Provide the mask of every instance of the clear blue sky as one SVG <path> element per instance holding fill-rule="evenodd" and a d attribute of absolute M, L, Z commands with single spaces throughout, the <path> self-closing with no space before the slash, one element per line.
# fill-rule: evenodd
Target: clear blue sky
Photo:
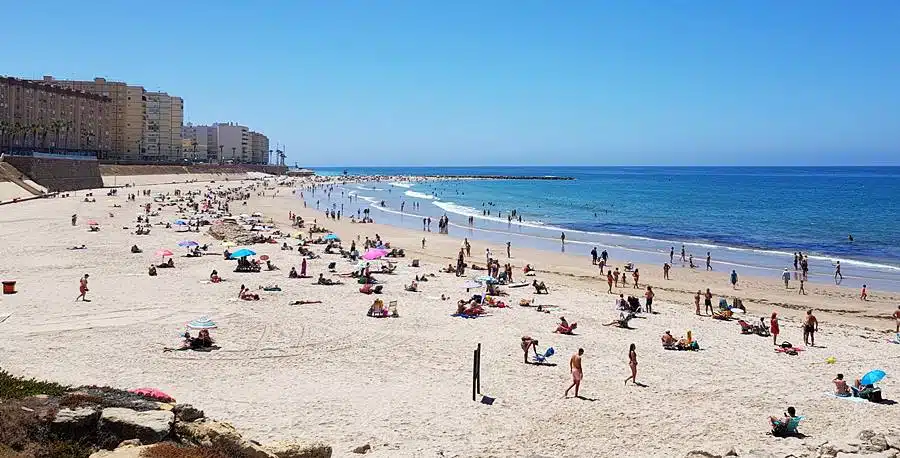
<path fill-rule="evenodd" d="M 238 121 L 287 146 L 288 160 L 302 165 L 651 164 L 900 164 L 900 1 L 752 0 L 494 1 L 365 0 L 279 1 L 154 1 L 148 2 L 47 0 L 10 2 L 2 8 L 8 16 L 0 30 L 0 75 L 89 79 L 99 75 L 184 97 L 186 122 Z"/>

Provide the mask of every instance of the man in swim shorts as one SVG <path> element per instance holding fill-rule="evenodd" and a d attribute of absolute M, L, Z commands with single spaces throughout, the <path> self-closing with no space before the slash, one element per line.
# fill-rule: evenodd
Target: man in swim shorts
<path fill-rule="evenodd" d="M 578 393 L 583 376 L 582 365 L 582 357 L 584 352 L 583 348 L 579 348 L 577 354 L 573 355 L 570 360 L 570 370 L 572 374 L 573 382 L 566 390 L 564 397 L 568 397 L 569 392 L 574 386 L 575 390 L 575 397 L 579 397 Z"/>
<path fill-rule="evenodd" d="M 818 323 L 816 317 L 812 313 L 812 309 L 807 311 L 807 315 L 805 319 L 804 318 L 803 329 L 804 343 L 807 345 L 815 346 L 814 333 L 818 331 Z"/>

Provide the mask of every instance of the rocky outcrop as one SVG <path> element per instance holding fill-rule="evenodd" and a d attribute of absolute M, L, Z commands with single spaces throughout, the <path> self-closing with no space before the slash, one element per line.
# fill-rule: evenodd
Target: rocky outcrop
<path fill-rule="evenodd" d="M 326 444 L 319 442 L 279 442 L 266 445 L 265 449 L 279 458 L 330 458 L 332 454 L 332 447 Z"/>
<path fill-rule="evenodd" d="M 59 410 L 51 423 L 51 431 L 56 437 L 64 439 L 79 439 L 91 435 L 96 430 L 100 416 L 100 412 L 93 408 L 79 408 L 73 409 L 65 408 Z"/>
<path fill-rule="evenodd" d="M 151 444 L 159 442 L 167 438 L 170 434 L 174 420 L 174 413 L 162 410 L 140 412 L 123 408 L 107 408 L 102 411 L 99 422 L 99 428 L 101 433 L 110 435 L 119 441 L 131 439 L 138 439 L 144 444 Z"/>
<path fill-rule="evenodd" d="M 176 404 L 172 410 L 174 413 L 178 421 L 187 422 L 192 422 L 204 418 L 205 416 L 203 411 L 195 408 L 189 404 Z"/>
<path fill-rule="evenodd" d="M 153 446 L 144 446 L 127 444 L 119 447 L 112 451 L 102 450 L 95 453 L 91 454 L 89 458 L 140 458 L 142 453 Z"/>
<path fill-rule="evenodd" d="M 175 426 L 175 436 L 183 443 L 213 447 L 229 451 L 237 456 L 243 456 L 249 458 L 277 458 L 274 454 L 269 452 L 260 446 L 243 438 L 231 424 L 207 419 L 202 419 L 194 422 L 178 422 Z"/>

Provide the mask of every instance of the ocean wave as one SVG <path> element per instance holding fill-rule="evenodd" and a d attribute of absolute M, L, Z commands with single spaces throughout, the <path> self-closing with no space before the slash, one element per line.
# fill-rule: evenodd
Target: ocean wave
<path fill-rule="evenodd" d="M 417 191 L 408 190 L 403 194 L 410 197 L 428 200 L 432 200 L 437 198 L 434 195 L 417 192 Z"/>
<path fill-rule="evenodd" d="M 384 189 L 373 187 L 367 187 L 360 185 L 355 185 L 354 187 L 357 189 L 361 190 L 378 191 L 383 191 Z"/>
<path fill-rule="evenodd" d="M 410 188 L 413 186 L 411 183 L 393 182 L 389 183 L 389 184 L 396 187 L 405 188 Z"/>

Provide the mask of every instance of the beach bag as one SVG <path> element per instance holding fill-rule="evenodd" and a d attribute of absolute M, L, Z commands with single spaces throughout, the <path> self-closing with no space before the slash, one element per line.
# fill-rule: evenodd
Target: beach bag
<path fill-rule="evenodd" d="M 785 341 L 779 346 L 782 348 L 793 348 L 793 345 L 789 342 Z"/>

